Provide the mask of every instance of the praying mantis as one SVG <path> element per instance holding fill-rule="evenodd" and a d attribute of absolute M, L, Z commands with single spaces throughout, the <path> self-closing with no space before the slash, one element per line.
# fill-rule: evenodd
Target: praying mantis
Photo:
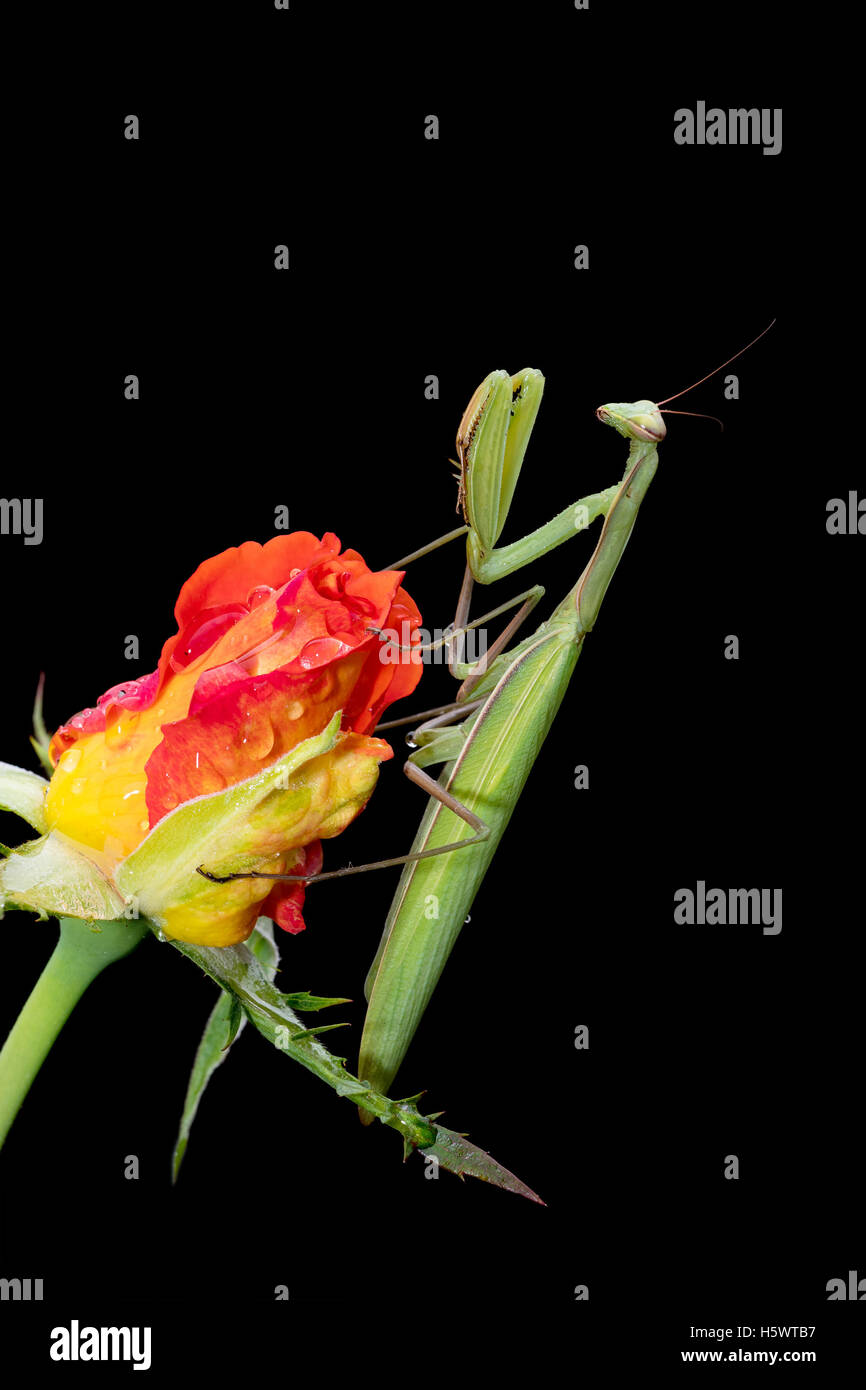
<path fill-rule="evenodd" d="M 543 526 L 513 544 L 498 548 L 543 393 L 545 379 L 540 371 L 493 372 L 477 387 L 458 429 L 459 498 L 466 524 L 394 565 L 399 569 L 455 537 L 467 535 L 467 562 L 453 626 L 448 635 L 450 672 L 462 683 L 453 704 L 378 726 L 377 733 L 411 723 L 413 750 L 403 770 L 431 796 L 409 855 L 319 875 L 313 882 L 401 863 L 404 867 L 365 986 L 367 1004 L 358 1068 L 359 1079 L 383 1094 L 389 1090 L 501 840 L 532 767 L 564 697 L 586 637 L 593 627 L 658 465 L 658 446 L 667 434 L 663 414 L 662 407 L 722 370 L 767 333 L 771 324 L 749 344 L 691 386 L 658 403 L 646 400 L 605 404 L 595 411 L 598 418 L 629 442 L 625 472 L 618 483 L 576 501 Z M 469 615 L 473 586 L 504 578 L 571 538 L 601 516 L 604 521 L 594 550 L 578 581 L 536 632 L 508 651 L 509 642 L 545 592 L 537 585 L 471 623 Z M 461 659 L 467 631 L 514 608 L 519 610 L 479 663 L 467 664 Z M 433 764 L 445 765 L 437 782 L 424 769 Z M 369 1124 L 375 1115 L 361 1110 L 361 1119 Z M 473 833 L 459 838 L 467 824 Z"/>
<path fill-rule="evenodd" d="M 626 468 L 620 483 L 577 501 L 548 523 L 516 543 L 497 549 L 543 392 L 544 380 L 539 371 L 527 370 L 509 378 L 505 372 L 491 373 L 473 395 L 458 429 L 459 502 L 468 525 L 466 568 L 454 623 L 454 637 L 466 632 L 473 582 L 487 584 L 508 575 L 557 546 L 601 516 L 605 519 L 593 554 L 574 587 L 537 631 L 508 652 L 507 644 L 544 593 L 538 586 L 511 601 L 520 610 L 480 663 L 469 667 L 456 658 L 448 663 L 462 683 L 454 705 L 413 730 L 415 748 L 404 769 L 414 781 L 417 768 L 444 763 L 438 787 L 449 795 L 431 798 L 396 891 L 364 990 L 368 1002 L 357 1075 L 386 1093 L 394 1079 L 505 830 L 534 761 L 560 707 L 586 636 L 592 629 L 658 465 L 658 447 L 666 432 L 661 406 L 648 400 L 600 406 L 596 416 L 630 442 Z M 418 858 L 454 840 L 462 814 L 476 833 L 458 854 Z M 756 338 L 708 376 L 716 374 L 755 343 Z"/>

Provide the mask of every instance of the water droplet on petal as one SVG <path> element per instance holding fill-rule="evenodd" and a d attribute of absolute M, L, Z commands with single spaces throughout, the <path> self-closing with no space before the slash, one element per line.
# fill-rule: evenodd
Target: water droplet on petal
<path fill-rule="evenodd" d="M 167 937 L 163 930 L 159 929 L 157 932 L 157 940 L 161 942 L 167 942 Z"/>
<path fill-rule="evenodd" d="M 76 778 L 70 785 L 69 789 L 72 794 L 77 796 L 82 794 L 86 787 L 87 783 L 85 778 Z"/>
<path fill-rule="evenodd" d="M 246 599 L 246 606 L 251 610 L 258 606 L 272 595 L 276 591 L 268 585 L 259 585 L 250 590 Z"/>
<path fill-rule="evenodd" d="M 212 610 L 203 610 L 198 616 L 181 634 L 169 660 L 171 668 L 177 673 L 183 670 L 209 649 L 248 612 L 246 605 L 232 604 L 226 606 L 222 612 Z"/>
<path fill-rule="evenodd" d="M 344 645 L 333 637 L 315 639 L 307 643 L 302 649 L 299 659 L 300 665 L 305 669 L 311 669 L 317 666 L 322 666 L 343 654 Z"/>
<path fill-rule="evenodd" d="M 257 760 L 263 759 L 269 755 L 274 747 L 275 737 L 274 730 L 269 718 L 262 712 L 249 718 L 249 722 L 243 726 L 242 742 L 245 757 Z M 229 745 L 226 752 L 231 756 L 232 750 Z"/>
<path fill-rule="evenodd" d="M 58 763 L 58 770 L 71 773 L 75 770 L 81 760 L 82 754 L 80 749 L 75 748 L 71 748 L 64 753 Z"/>

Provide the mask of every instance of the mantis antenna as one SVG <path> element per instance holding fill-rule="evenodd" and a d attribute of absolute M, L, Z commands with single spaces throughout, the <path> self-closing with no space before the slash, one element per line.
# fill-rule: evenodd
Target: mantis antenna
<path fill-rule="evenodd" d="M 662 401 L 655 403 L 659 406 L 665 405 L 671 400 L 676 399 L 694 389 L 705 381 L 709 379 L 743 354 L 766 334 L 776 321 L 775 316 L 764 330 L 760 333 L 748 344 L 712 371 L 688 387 Z M 687 412 L 662 412 L 666 413 L 678 413 L 682 414 Z"/>

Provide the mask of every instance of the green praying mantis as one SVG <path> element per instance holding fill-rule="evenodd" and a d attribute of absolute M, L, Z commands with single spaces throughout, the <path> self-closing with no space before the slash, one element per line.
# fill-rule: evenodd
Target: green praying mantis
<path fill-rule="evenodd" d="M 462 683 L 453 707 L 419 725 L 411 734 L 416 747 L 405 767 L 417 782 L 416 770 L 437 763 L 445 764 L 437 786 L 447 797 L 432 795 L 399 883 L 365 987 L 368 1002 L 357 1074 L 376 1088 L 388 1091 L 494 856 L 536 758 L 562 702 L 586 636 L 595 624 L 604 595 L 624 550 L 658 463 L 657 445 L 666 434 L 659 408 L 649 401 L 605 405 L 596 413 L 629 441 L 628 464 L 620 483 L 571 504 L 546 526 L 510 546 L 497 549 L 543 391 L 544 379 L 539 371 L 526 370 L 511 378 L 504 372 L 491 373 L 473 397 L 458 431 L 461 501 L 468 526 L 466 570 L 455 617 L 451 670 Z M 508 651 L 508 643 L 545 592 L 539 585 L 510 601 L 519 611 L 480 662 L 469 666 L 460 659 L 474 582 L 486 584 L 510 574 L 587 527 L 600 515 L 605 518 L 594 553 L 576 584 L 536 632 Z M 454 843 L 463 818 L 476 833 L 457 854 L 433 855 Z"/>
<path fill-rule="evenodd" d="M 539 529 L 511 544 L 498 548 L 543 394 L 544 378 L 540 371 L 493 372 L 477 387 L 458 430 L 459 498 L 466 524 L 392 566 L 399 569 L 457 536 L 467 536 L 467 562 L 453 627 L 448 633 L 449 669 L 462 683 L 453 704 L 378 726 L 378 732 L 413 723 L 413 750 L 403 770 L 431 796 L 409 855 L 323 874 L 308 883 L 402 863 L 403 870 L 365 986 L 367 1005 L 357 1076 L 378 1092 L 388 1093 L 504 833 L 535 760 L 560 707 L 587 634 L 592 630 L 658 465 L 658 446 L 667 433 L 663 413 L 662 407 L 722 370 L 767 333 L 772 323 L 748 345 L 691 386 L 658 403 L 646 400 L 600 406 L 596 416 L 630 442 L 625 471 L 619 483 L 577 500 Z M 604 519 L 594 551 L 573 588 L 535 632 L 508 651 L 509 642 L 545 592 L 537 585 L 471 623 L 469 615 L 473 586 L 505 578 L 582 531 L 600 516 Z M 481 661 L 470 665 L 461 660 L 468 631 L 514 608 L 518 611 Z M 438 782 L 423 770 L 433 764 L 444 764 Z M 360 1112 L 365 1124 L 376 1117 L 367 1109 Z M 459 838 L 466 824 L 473 833 Z"/>

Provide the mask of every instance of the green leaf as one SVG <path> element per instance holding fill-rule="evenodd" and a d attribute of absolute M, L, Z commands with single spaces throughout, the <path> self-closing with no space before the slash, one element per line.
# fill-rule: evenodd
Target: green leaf
<path fill-rule="evenodd" d="M 231 1043 L 240 1035 L 247 1021 L 239 997 L 232 992 L 222 992 L 207 1021 L 194 1061 L 186 1095 L 172 1161 L 172 1183 L 176 1182 L 187 1147 L 192 1125 L 206 1087 L 218 1067 L 226 1060 Z M 261 965 L 268 979 L 273 980 L 278 966 L 278 952 L 273 935 L 273 925 L 268 918 L 262 917 L 258 921 L 249 942 L 252 953 Z"/>
<path fill-rule="evenodd" d="M 230 993 L 221 993 L 208 1019 L 196 1053 L 184 1103 L 179 1129 L 172 1160 L 172 1182 L 176 1182 L 188 1142 L 190 1132 L 203 1093 L 214 1072 L 226 1059 L 228 1052 L 224 1046 L 232 1010 L 237 1001 Z M 245 1021 L 241 1015 L 239 1031 Z"/>
<path fill-rule="evenodd" d="M 127 903 L 100 868 L 67 838 L 55 830 L 48 835 L 20 847 L 0 864 L 0 908 L 9 907 L 36 911 L 43 915 L 67 916 L 88 921 L 112 921 L 126 917 Z"/>
<path fill-rule="evenodd" d="M 323 1025 L 303 1030 L 293 1036 L 295 1043 L 301 1039 L 313 1037 L 319 1034 L 345 1027 L 350 1026 L 349 1022 L 342 1022 L 337 1024 L 327 1025 Z"/>
<path fill-rule="evenodd" d="M 424 1158 L 434 1157 L 440 1165 L 462 1177 L 472 1176 L 523 1196 L 540 1205 L 546 1205 L 538 1195 L 512 1173 L 497 1162 L 487 1153 L 467 1140 L 464 1135 L 454 1132 L 440 1125 L 435 1125 L 437 1136 L 435 1143 L 422 1149 Z"/>
<path fill-rule="evenodd" d="M 287 997 L 275 988 L 255 954 L 245 945 L 221 948 L 197 946 L 175 940 L 171 944 L 241 1002 L 248 1018 L 267 1040 L 328 1084 L 340 1096 L 346 1097 L 402 1136 L 406 1155 L 416 1148 L 435 1158 L 443 1167 L 460 1175 L 474 1176 L 542 1204 L 541 1199 L 509 1171 L 469 1141 L 420 1114 L 414 1100 L 395 1101 L 379 1093 L 346 1070 L 345 1059 L 332 1055 L 303 1025 L 285 1001 Z"/>
<path fill-rule="evenodd" d="M 351 1003 L 351 999 L 339 997 L 325 997 L 315 996 L 305 991 L 297 993 L 282 995 L 283 1001 L 289 1008 L 303 1012 L 310 1011 L 316 1011 L 333 1006 Z"/>
<path fill-rule="evenodd" d="M 227 1022 L 227 1028 L 225 1040 L 222 1047 L 222 1052 L 225 1053 L 231 1045 L 238 1033 L 244 1017 L 242 1007 L 236 997 L 231 996 L 231 1005 Z"/>
<path fill-rule="evenodd" d="M 164 907 L 194 895 L 198 886 L 204 892 L 207 881 L 196 875 L 199 865 L 217 873 L 245 872 L 261 863 L 261 854 L 239 852 L 238 847 L 249 837 L 246 828 L 253 811 L 276 789 L 282 787 L 298 767 L 334 747 L 339 731 L 341 715 L 338 711 L 323 732 L 302 742 L 261 773 L 224 791 L 187 801 L 162 818 L 116 871 L 115 879 L 122 892 L 137 899 L 142 913 L 159 924 Z"/>
<path fill-rule="evenodd" d="M 0 809 L 13 812 L 24 819 L 42 835 L 47 831 L 44 806 L 48 783 L 45 779 L 34 773 L 0 761 Z"/>

